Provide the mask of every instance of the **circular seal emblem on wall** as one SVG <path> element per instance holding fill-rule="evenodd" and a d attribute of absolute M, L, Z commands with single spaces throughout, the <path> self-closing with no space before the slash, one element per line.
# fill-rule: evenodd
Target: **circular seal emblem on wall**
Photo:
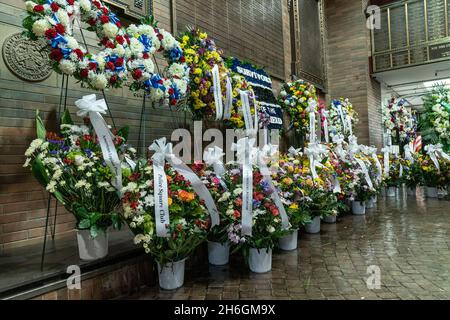
<path fill-rule="evenodd" d="M 20 33 L 15 33 L 4 40 L 3 49 L 3 58 L 8 69 L 15 75 L 23 80 L 35 82 L 44 80 L 50 76 L 52 69 L 49 62 L 47 45 L 44 40 L 33 41 L 24 36 Z"/>

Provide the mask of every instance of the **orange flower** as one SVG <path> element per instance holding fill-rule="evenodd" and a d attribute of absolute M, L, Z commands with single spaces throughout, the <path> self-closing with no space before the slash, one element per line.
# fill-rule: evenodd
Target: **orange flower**
<path fill-rule="evenodd" d="M 195 198 L 195 197 L 194 193 L 188 192 L 184 190 L 178 190 L 178 196 L 182 201 L 189 202 L 193 201 Z"/>
<path fill-rule="evenodd" d="M 173 200 L 170 196 L 168 199 L 168 205 L 171 206 L 173 202 Z"/>
<path fill-rule="evenodd" d="M 173 179 L 172 178 L 171 176 L 167 175 L 166 176 L 168 184 L 171 184 Z"/>

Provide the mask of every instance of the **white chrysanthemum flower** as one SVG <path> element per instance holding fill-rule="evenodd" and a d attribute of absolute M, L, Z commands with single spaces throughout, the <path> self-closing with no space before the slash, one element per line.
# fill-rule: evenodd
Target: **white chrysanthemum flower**
<path fill-rule="evenodd" d="M 144 49 L 144 45 L 137 39 L 135 38 L 131 38 L 130 41 L 130 49 L 132 53 L 132 54 L 137 55 L 142 53 Z"/>
<path fill-rule="evenodd" d="M 80 7 L 83 11 L 87 13 L 87 12 L 91 11 L 91 1 L 87 0 L 81 0 L 79 1 Z"/>
<path fill-rule="evenodd" d="M 34 12 L 34 8 L 36 5 L 37 4 L 32 1 L 27 1 L 25 2 L 26 10 L 29 12 Z"/>
<path fill-rule="evenodd" d="M 66 27 L 69 26 L 69 17 L 67 13 L 64 9 L 59 9 L 56 14 L 57 17 L 62 25 Z"/>
<path fill-rule="evenodd" d="M 139 33 L 144 34 L 151 38 L 155 35 L 154 28 L 152 26 L 144 24 L 142 24 L 138 26 L 137 31 Z"/>
<path fill-rule="evenodd" d="M 32 31 L 35 35 L 39 37 L 44 36 L 46 31 L 51 28 L 51 27 L 50 23 L 47 20 L 43 19 L 42 19 L 35 21 L 32 27 Z"/>
<path fill-rule="evenodd" d="M 112 39 L 110 38 L 114 38 L 116 36 L 119 29 L 118 28 L 115 24 L 109 22 L 103 25 L 103 32 L 106 37 Z"/>
<path fill-rule="evenodd" d="M 184 95 L 186 93 L 187 89 L 187 81 L 179 79 L 173 79 L 173 80 L 177 87 L 180 91 L 181 95 Z"/>
<path fill-rule="evenodd" d="M 124 56 L 125 54 L 125 49 L 122 45 L 118 44 L 114 50 L 113 48 L 113 52 L 120 56 Z"/>
<path fill-rule="evenodd" d="M 60 61 L 59 66 L 60 71 L 65 74 L 72 75 L 76 70 L 76 65 L 71 61 L 67 59 L 64 59 Z"/>
<path fill-rule="evenodd" d="M 67 39 L 67 44 L 66 44 L 68 48 L 72 49 L 76 49 L 80 47 L 79 46 L 78 42 L 74 37 L 70 36 L 65 36 L 66 41 Z"/>
<path fill-rule="evenodd" d="M 233 194 L 236 196 L 240 196 L 238 195 L 242 194 L 243 191 L 242 188 L 236 188 L 233 192 Z"/>
<path fill-rule="evenodd" d="M 26 150 L 25 155 L 26 156 L 28 157 L 32 155 L 36 150 L 37 149 L 43 144 L 43 140 L 40 139 L 36 139 L 32 141 L 28 149 Z"/>
<path fill-rule="evenodd" d="M 154 195 L 152 194 L 147 195 L 144 199 L 144 204 L 149 207 L 153 207 L 154 205 Z"/>
<path fill-rule="evenodd" d="M 220 198 L 219 197 L 218 202 L 223 202 L 227 200 L 228 200 L 231 195 L 231 193 L 229 192 L 224 192 Z"/>
<path fill-rule="evenodd" d="M 31 161 L 31 158 L 27 158 L 23 166 L 24 167 L 28 167 Z"/>
<path fill-rule="evenodd" d="M 46 190 L 50 192 L 50 193 L 54 193 L 56 191 L 55 189 L 56 185 L 56 181 L 53 181 L 53 180 L 49 182 L 46 187 Z"/>
<path fill-rule="evenodd" d="M 163 35 L 163 39 L 161 41 L 162 46 L 167 50 L 173 49 L 177 44 L 177 43 L 176 39 L 172 36 L 172 34 L 166 31 L 162 31 L 161 34 Z"/>
<path fill-rule="evenodd" d="M 143 63 L 146 71 L 150 73 L 154 73 L 154 64 L 152 60 L 153 59 L 144 59 Z"/>
<path fill-rule="evenodd" d="M 127 29 L 127 33 L 131 35 L 132 36 L 133 36 L 138 33 L 138 27 L 134 24 L 130 24 L 128 28 Z"/>
<path fill-rule="evenodd" d="M 152 101 L 159 101 L 164 98 L 165 93 L 160 89 L 156 88 L 152 88 L 150 95 Z"/>
<path fill-rule="evenodd" d="M 107 77 L 103 74 L 96 74 L 91 81 L 92 86 L 97 89 L 100 90 L 106 88 L 108 81 L 106 78 Z"/>
<path fill-rule="evenodd" d="M 55 171 L 52 177 L 53 180 L 59 180 L 61 177 L 63 173 L 64 172 L 60 169 L 59 169 Z"/>
<path fill-rule="evenodd" d="M 86 188 L 88 184 L 86 180 L 82 179 L 80 180 L 75 184 L 75 188 L 78 189 L 82 188 Z"/>
<path fill-rule="evenodd" d="M 186 72 L 185 71 L 186 69 L 184 64 L 174 63 L 172 63 L 169 68 L 168 71 L 170 75 L 175 76 L 182 78 L 184 77 Z"/>

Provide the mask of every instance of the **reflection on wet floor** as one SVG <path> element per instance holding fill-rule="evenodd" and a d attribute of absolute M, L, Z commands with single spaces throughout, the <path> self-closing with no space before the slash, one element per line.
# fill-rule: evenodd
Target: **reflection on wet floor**
<path fill-rule="evenodd" d="M 202 267 L 187 271 L 185 286 L 175 291 L 163 291 L 155 286 L 129 298 L 136 299 L 383 299 L 450 299 L 450 202 L 445 200 L 425 199 L 420 189 L 415 197 L 407 197 L 405 190 L 400 190 L 395 198 L 386 198 L 380 197 L 376 207 L 368 210 L 367 216 L 343 216 L 336 225 L 322 224 L 322 232 L 317 235 L 300 234 L 299 250 L 292 252 L 276 252 L 273 257 L 273 270 L 266 274 L 255 274 L 250 272 L 241 257 L 233 256 L 229 266 L 213 267 L 205 263 Z M 366 283 L 368 277 L 367 266 L 377 265 L 381 272 L 381 289 L 369 290 Z"/>

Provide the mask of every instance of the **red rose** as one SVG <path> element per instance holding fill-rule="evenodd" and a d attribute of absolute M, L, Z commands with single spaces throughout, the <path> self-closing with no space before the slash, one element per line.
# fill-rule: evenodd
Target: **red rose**
<path fill-rule="evenodd" d="M 79 60 L 82 60 L 84 55 L 82 51 L 80 50 L 82 49 L 76 48 L 78 49 L 74 49 L 73 51 L 77 56 Z"/>
<path fill-rule="evenodd" d="M 109 20 L 108 16 L 104 15 L 101 15 L 100 18 L 101 23 L 104 24 L 108 23 L 109 21 Z"/>
<path fill-rule="evenodd" d="M 182 63 L 186 62 L 185 61 L 185 57 L 183 56 L 178 60 Z"/>
<path fill-rule="evenodd" d="M 279 213 L 278 209 L 274 208 L 270 211 L 272 211 L 272 215 L 274 216 L 278 216 L 279 214 Z"/>
<path fill-rule="evenodd" d="M 135 80 L 137 80 L 141 78 L 143 73 L 141 69 L 136 69 L 135 71 L 134 69 L 133 75 L 132 75 Z"/>
<path fill-rule="evenodd" d="M 89 25 L 94 26 L 96 23 L 96 19 L 94 18 L 90 18 L 87 22 Z"/>
<path fill-rule="evenodd" d="M 115 68 L 114 63 L 110 61 L 106 63 L 106 68 L 112 70 L 116 69 Z"/>
<path fill-rule="evenodd" d="M 163 40 L 164 36 L 160 33 L 158 33 L 157 36 L 160 41 Z"/>
<path fill-rule="evenodd" d="M 170 102 L 171 105 L 173 106 L 177 104 L 177 100 L 176 99 L 172 99 Z"/>
<path fill-rule="evenodd" d="M 112 84 L 116 83 L 118 79 L 117 75 L 112 75 L 110 79 L 109 80 L 110 83 Z M 120 140 L 115 140 L 114 142 L 115 144 L 119 144 L 121 143 L 121 138 L 117 138 L 120 139 Z"/>
<path fill-rule="evenodd" d="M 234 210 L 233 216 L 236 218 L 239 218 L 241 215 L 239 211 L 238 210 Z"/>
<path fill-rule="evenodd" d="M 108 9 L 106 7 L 102 7 L 102 10 L 105 15 L 108 14 Z"/>
<path fill-rule="evenodd" d="M 116 66 L 122 66 L 124 62 L 124 59 L 122 57 L 118 57 L 116 60 Z"/>
<path fill-rule="evenodd" d="M 130 40 L 128 36 L 129 35 L 124 35 L 124 37 L 128 44 L 130 44 Z"/>
<path fill-rule="evenodd" d="M 65 27 L 61 24 L 60 23 L 56 25 L 55 28 L 58 33 L 62 35 L 65 33 Z"/>
<path fill-rule="evenodd" d="M 80 72 L 80 77 L 83 78 L 87 78 L 88 76 L 89 70 L 87 69 L 82 69 Z"/>
<path fill-rule="evenodd" d="M 148 59 L 150 57 L 148 53 L 144 52 L 146 53 L 143 53 L 143 59 Z"/>
<path fill-rule="evenodd" d="M 73 5 L 74 4 L 74 0 L 68 0 L 66 1 L 70 4 L 68 5 Z"/>
<path fill-rule="evenodd" d="M 53 48 L 50 54 L 50 59 L 57 61 L 59 61 L 63 58 L 63 54 L 61 53 L 60 49 L 56 48 L 54 50 Z"/>
<path fill-rule="evenodd" d="M 56 37 L 57 36 L 57 32 L 54 28 L 50 28 L 52 29 L 49 29 L 45 31 L 45 35 L 47 39 L 52 39 Z"/>
<path fill-rule="evenodd" d="M 123 27 L 122 26 L 119 20 L 117 23 L 116 21 L 116 26 L 119 28 Z"/>
<path fill-rule="evenodd" d="M 108 41 L 105 46 L 108 48 L 114 49 L 115 48 L 115 44 L 113 42 L 109 41 Z"/>
<path fill-rule="evenodd" d="M 93 1 L 93 4 L 98 8 L 96 9 L 100 9 L 101 8 L 101 4 L 99 2 L 95 1 Z"/>
<path fill-rule="evenodd" d="M 93 62 L 89 62 L 88 66 L 89 70 L 94 70 L 94 72 L 97 68 L 97 64 Z"/>
<path fill-rule="evenodd" d="M 56 2 L 52 2 L 50 6 L 50 8 L 51 8 L 53 12 L 57 12 L 59 9 L 59 7 L 57 3 Z"/>
<path fill-rule="evenodd" d="M 42 12 L 44 9 L 43 5 L 39 5 L 41 4 L 34 6 L 33 10 L 36 12 Z"/>
<path fill-rule="evenodd" d="M 172 95 L 174 93 L 174 89 L 173 88 L 169 88 L 168 91 L 169 95 Z"/>
<path fill-rule="evenodd" d="M 116 38 L 115 38 L 117 42 L 121 45 L 124 43 L 124 38 L 122 36 L 118 35 L 116 35 Z"/>
<path fill-rule="evenodd" d="M 107 42 L 108 44 L 109 39 L 105 37 L 103 38 L 102 38 L 100 42 L 102 45 L 106 46 Z"/>

